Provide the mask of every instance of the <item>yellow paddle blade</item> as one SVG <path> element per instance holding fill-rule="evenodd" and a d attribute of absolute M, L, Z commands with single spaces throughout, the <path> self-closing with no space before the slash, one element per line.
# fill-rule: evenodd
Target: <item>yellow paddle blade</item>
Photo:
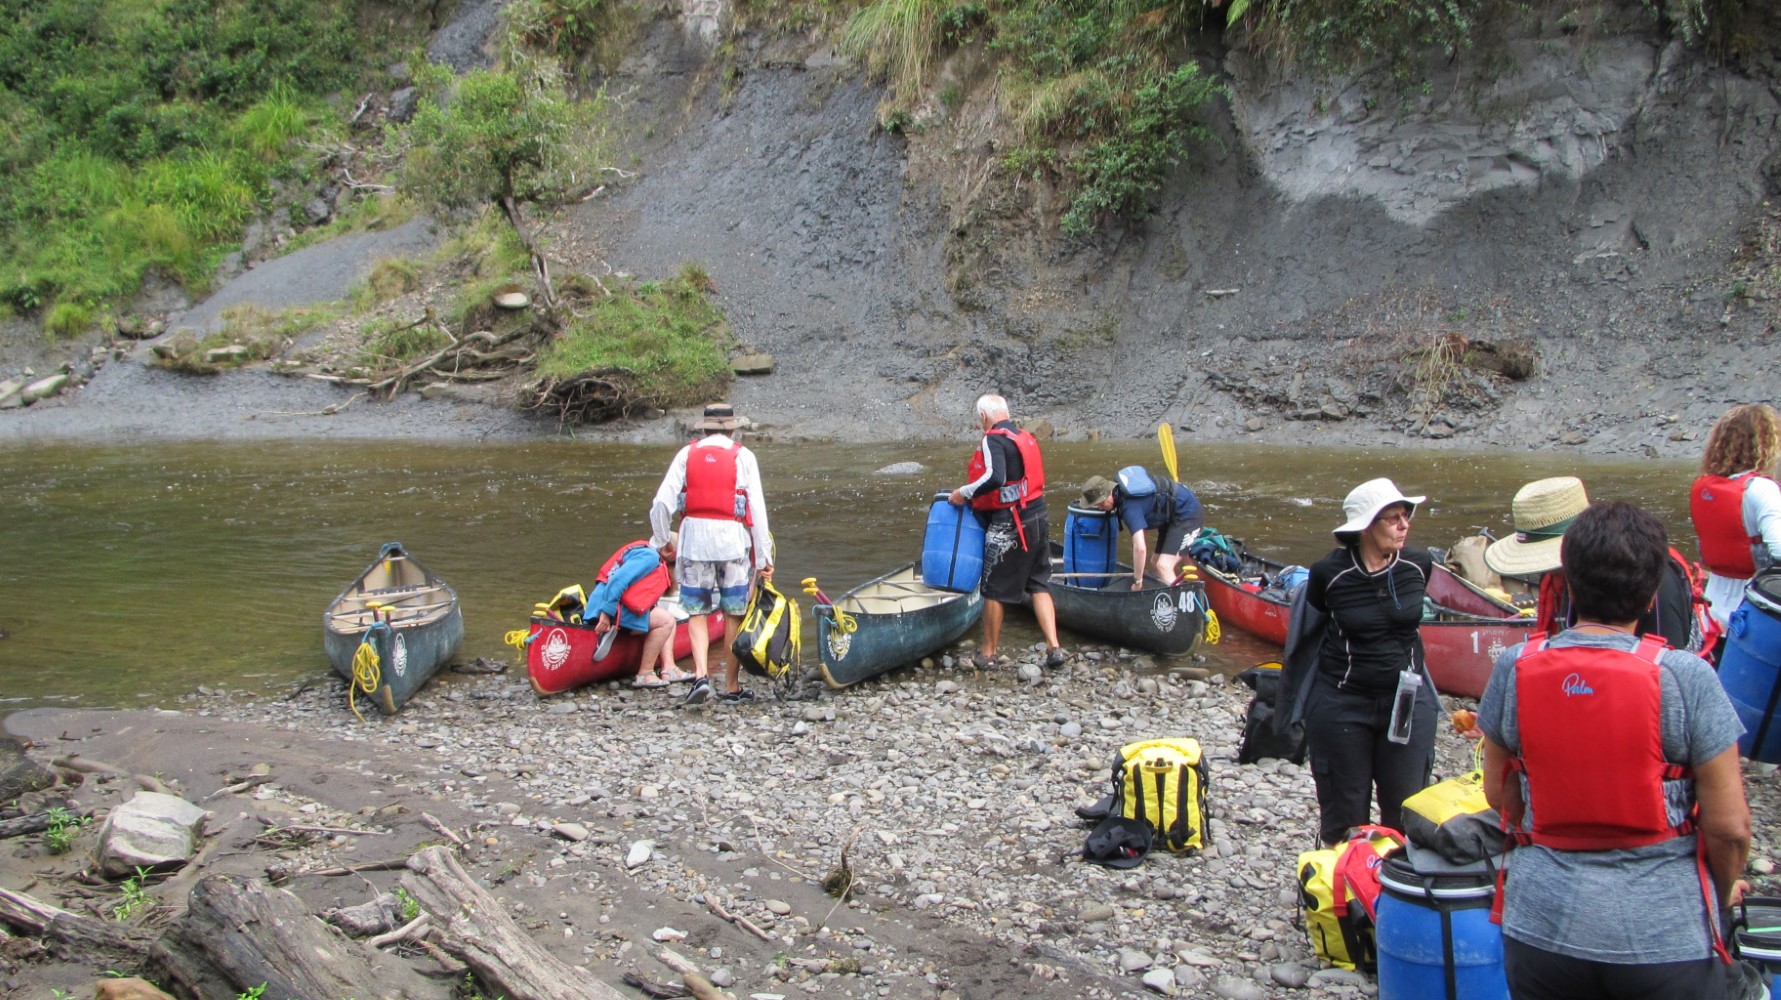
<path fill-rule="evenodd" d="M 816 596 L 818 589 L 816 577 L 806 577 L 801 582 L 802 588 L 807 595 Z"/>
<path fill-rule="evenodd" d="M 1165 422 L 1158 427 L 1158 439 L 1165 467 L 1172 481 L 1179 482 L 1177 453 L 1170 424 Z"/>

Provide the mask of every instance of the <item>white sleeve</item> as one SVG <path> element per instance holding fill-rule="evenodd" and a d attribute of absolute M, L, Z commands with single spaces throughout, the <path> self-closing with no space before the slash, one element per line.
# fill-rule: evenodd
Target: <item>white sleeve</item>
<path fill-rule="evenodd" d="M 754 552 L 754 564 L 757 568 L 774 564 L 774 556 L 763 484 L 755 455 L 749 448 L 740 447 L 737 464 L 738 486 L 744 490 L 752 517 L 751 535 Z"/>
<path fill-rule="evenodd" d="M 990 437 L 986 433 L 981 440 L 979 446 L 983 461 L 984 472 L 976 479 L 960 487 L 962 495 L 968 500 L 974 498 L 977 494 L 994 475 L 995 471 L 994 455 L 991 450 Z"/>
<path fill-rule="evenodd" d="M 686 469 L 690 445 L 682 448 L 676 455 L 656 492 L 649 514 L 652 531 L 652 540 L 659 544 L 665 539 L 672 529 L 672 520 L 685 488 Z"/>
<path fill-rule="evenodd" d="M 1746 488 L 1743 511 L 1746 529 L 1754 536 L 1759 536 L 1775 564 L 1781 564 L 1781 488 L 1775 481 L 1765 478 L 1752 477 Z"/>

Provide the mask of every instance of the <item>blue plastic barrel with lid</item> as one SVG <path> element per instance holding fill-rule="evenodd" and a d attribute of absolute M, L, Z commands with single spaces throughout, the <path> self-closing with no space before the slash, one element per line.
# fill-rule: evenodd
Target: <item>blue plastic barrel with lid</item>
<path fill-rule="evenodd" d="M 1119 533 L 1119 522 L 1113 513 L 1070 505 L 1067 511 L 1063 547 L 1063 572 L 1066 576 L 1063 582 L 1079 587 L 1098 589 L 1106 587 L 1117 564 L 1116 549 Z"/>
<path fill-rule="evenodd" d="M 1726 645 L 1719 665 L 1719 678 L 1746 731 L 1739 741 L 1740 754 L 1753 760 L 1768 763 L 1781 763 L 1781 723 L 1774 718 L 1781 699 L 1781 572 L 1765 571 L 1750 582 L 1741 605 L 1728 617 Z"/>
<path fill-rule="evenodd" d="M 1495 887 L 1493 874 L 1487 863 L 1462 867 L 1447 865 L 1434 852 L 1415 850 L 1415 863 L 1405 851 L 1388 856 L 1380 870 L 1381 892 L 1376 903 L 1376 939 L 1379 1000 L 1508 1000 L 1501 928 L 1489 921 Z"/>
<path fill-rule="evenodd" d="M 921 559 L 921 580 L 928 586 L 967 593 L 977 590 L 982 576 L 986 532 L 974 511 L 967 505 L 954 505 L 948 502 L 948 493 L 937 493 L 930 508 Z"/>

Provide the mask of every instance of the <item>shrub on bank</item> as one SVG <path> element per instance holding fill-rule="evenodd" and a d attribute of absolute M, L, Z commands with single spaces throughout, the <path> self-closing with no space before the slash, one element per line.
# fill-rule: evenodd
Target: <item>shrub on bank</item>
<path fill-rule="evenodd" d="M 710 282 L 701 266 L 689 263 L 672 279 L 611 288 L 613 295 L 593 295 L 587 304 L 577 306 L 575 317 L 563 334 L 550 345 L 538 360 L 537 374 L 544 377 L 568 378 L 590 371 L 620 369 L 638 377 L 638 394 L 660 408 L 693 405 L 722 394 L 731 378 L 726 356 L 732 340 L 724 315 L 710 299 Z M 576 283 L 565 280 L 566 292 Z"/>
<path fill-rule="evenodd" d="M 46 327 L 54 334 L 75 334 L 102 315 L 107 304 L 135 292 L 147 271 L 157 270 L 199 292 L 248 219 L 268 205 L 276 178 L 298 176 L 313 156 L 298 140 L 316 135 L 333 116 L 322 98 L 352 82 L 361 58 L 374 59 L 355 23 L 357 5 L 349 0 L 45 0 L 15 7 L 0 23 L 0 121 L 7 123 L 10 141 L 0 153 L 0 166 L 14 181 L 0 196 L 0 305 L 17 313 L 45 312 Z"/>

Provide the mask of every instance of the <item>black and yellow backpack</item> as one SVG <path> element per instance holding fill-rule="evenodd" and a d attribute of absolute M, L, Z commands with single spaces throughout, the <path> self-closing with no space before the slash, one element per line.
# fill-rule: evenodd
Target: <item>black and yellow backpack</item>
<path fill-rule="evenodd" d="M 1159 738 L 1131 743 L 1122 747 L 1113 769 L 1113 799 L 1111 814 L 1149 823 L 1155 832 L 1155 845 L 1176 853 L 1201 849 L 1210 839 L 1207 824 L 1207 770 L 1199 743 L 1193 738 Z"/>
<path fill-rule="evenodd" d="M 767 580 L 760 580 L 752 592 L 739 629 L 731 648 L 739 664 L 750 673 L 776 680 L 783 679 L 800 660 L 801 644 L 799 610 L 795 601 L 787 598 Z"/>

